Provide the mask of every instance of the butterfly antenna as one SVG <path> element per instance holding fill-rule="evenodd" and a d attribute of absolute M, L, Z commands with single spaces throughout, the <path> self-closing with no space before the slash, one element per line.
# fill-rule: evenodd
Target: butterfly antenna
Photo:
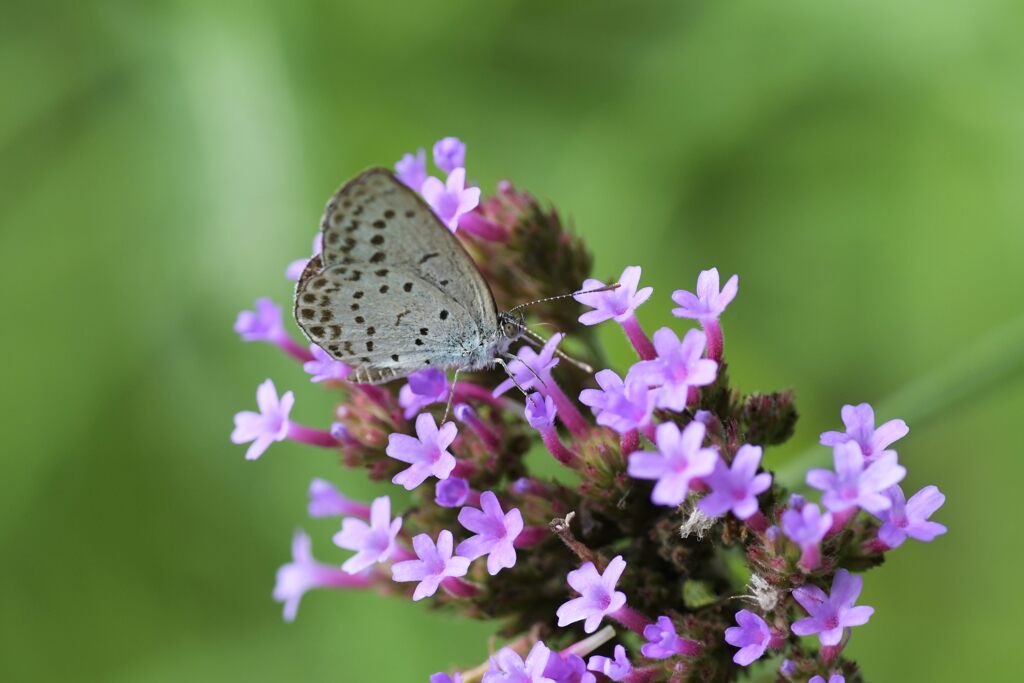
<path fill-rule="evenodd" d="M 540 299 L 520 304 L 513 307 L 507 312 L 513 313 L 523 308 L 534 305 L 562 299 L 574 297 L 578 295 L 603 292 L 617 289 L 621 285 L 618 283 L 614 283 L 600 288 L 589 290 L 577 291 L 572 293 L 559 295 Z"/>
<path fill-rule="evenodd" d="M 594 370 L 592 366 L 584 362 L 574 358 L 556 347 L 553 352 L 561 358 L 588 374 L 593 374 Z M 527 339 L 542 346 L 548 341 L 525 326 L 519 328 Z"/>

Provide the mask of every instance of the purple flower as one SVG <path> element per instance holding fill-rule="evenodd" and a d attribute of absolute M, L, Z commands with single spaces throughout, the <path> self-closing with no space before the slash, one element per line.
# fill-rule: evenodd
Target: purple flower
<path fill-rule="evenodd" d="M 457 230 L 459 218 L 463 215 L 473 210 L 479 203 L 480 189 L 475 187 L 465 187 L 465 168 L 456 168 L 449 173 L 446 184 L 434 177 L 429 177 L 422 183 L 421 194 L 443 223 L 453 232 Z"/>
<path fill-rule="evenodd" d="M 898 485 L 894 485 L 884 492 L 892 503 L 891 508 L 876 514 L 883 523 L 878 532 L 878 538 L 891 548 L 899 547 L 908 537 L 927 542 L 931 541 L 939 535 L 946 533 L 947 528 L 940 523 L 929 521 L 929 517 L 944 504 L 945 497 L 936 486 L 927 486 L 916 493 L 907 501 L 904 493 Z"/>
<path fill-rule="evenodd" d="M 445 137 L 438 141 L 433 148 L 433 157 L 435 165 L 440 169 L 446 173 L 450 173 L 460 167 L 464 167 L 466 148 L 465 144 L 455 137 Z"/>
<path fill-rule="evenodd" d="M 720 278 L 717 268 L 711 268 L 700 273 L 697 280 L 696 295 L 688 291 L 680 290 L 673 292 L 672 300 L 680 306 L 672 311 L 676 317 L 696 319 L 702 322 L 716 320 L 724 311 L 728 305 L 736 296 L 738 289 L 738 276 L 734 274 L 720 291 L 719 286 Z"/>
<path fill-rule="evenodd" d="M 525 398 L 525 416 L 528 423 L 533 429 L 542 430 L 552 426 L 557 412 L 553 399 L 549 396 L 543 396 L 538 392 L 534 392 Z"/>
<path fill-rule="evenodd" d="M 513 543 L 522 531 L 524 526 L 521 512 L 516 508 L 511 508 L 508 513 L 504 513 L 494 492 L 486 491 L 481 494 L 480 501 L 482 510 L 471 507 L 463 507 L 458 516 L 459 523 L 468 530 L 476 534 L 458 545 L 456 552 L 469 560 L 473 560 L 483 555 L 488 555 L 487 567 L 489 574 L 494 575 L 504 568 L 512 568 L 516 562 L 516 553 Z"/>
<path fill-rule="evenodd" d="M 290 263 L 286 270 L 286 277 L 290 280 L 296 281 L 299 280 L 306 267 L 311 259 L 308 258 L 294 260 Z M 320 255 L 322 248 L 322 232 L 317 232 L 313 240 L 312 247 L 312 256 Z"/>
<path fill-rule="evenodd" d="M 460 672 L 455 673 L 453 677 L 444 672 L 438 672 L 429 677 L 429 683 L 462 683 L 463 680 Z"/>
<path fill-rule="evenodd" d="M 637 362 L 629 371 L 629 378 L 634 378 L 653 387 L 660 387 L 657 393 L 657 406 L 676 411 L 683 411 L 687 404 L 690 388 L 709 385 L 715 381 L 718 366 L 716 362 L 703 357 L 707 341 L 706 335 L 698 330 L 688 330 L 681 342 L 670 328 L 662 328 L 654 333 L 653 342 L 657 355 L 657 359 Z"/>
<path fill-rule="evenodd" d="M 256 395 L 259 412 L 243 411 L 236 414 L 234 418 L 235 428 L 231 435 L 232 442 L 236 444 L 252 442 L 245 455 L 247 460 L 254 460 L 260 457 L 271 443 L 282 441 L 287 437 L 289 428 L 289 415 L 294 403 L 294 394 L 288 390 L 279 400 L 274 383 L 269 378 L 258 387 Z"/>
<path fill-rule="evenodd" d="M 846 427 L 846 432 L 827 431 L 821 434 L 820 443 L 827 446 L 833 446 L 851 441 L 857 443 L 869 464 L 882 455 L 891 451 L 886 450 L 893 443 L 908 434 L 909 430 L 905 422 L 899 419 L 890 420 L 876 429 L 874 411 L 869 404 L 863 403 L 856 406 L 844 405 L 841 412 L 842 419 Z"/>
<path fill-rule="evenodd" d="M 835 673 L 830 676 L 827 683 L 845 683 L 845 678 L 841 674 Z M 821 675 L 816 675 L 809 679 L 808 683 L 826 683 L 825 679 Z"/>
<path fill-rule="evenodd" d="M 654 291 L 652 287 L 637 289 L 641 273 L 640 266 L 626 267 L 618 281 L 620 286 L 613 290 L 583 294 L 576 294 L 574 297 L 577 302 L 595 309 L 584 313 L 579 318 L 579 322 L 585 325 L 595 325 L 610 319 L 623 323 L 634 315 L 636 309 L 648 299 Z M 605 283 L 595 279 L 586 279 L 581 287 L 583 291 L 606 287 Z"/>
<path fill-rule="evenodd" d="M 853 606 L 862 589 L 862 577 L 851 575 L 846 569 L 840 569 L 834 576 L 830 596 L 816 586 L 808 584 L 792 590 L 793 597 L 811 616 L 792 623 L 792 632 L 800 636 L 819 634 L 819 640 L 823 646 L 835 646 L 841 641 L 844 628 L 866 624 L 874 610 L 871 606 Z"/>
<path fill-rule="evenodd" d="M 628 379 L 625 383 L 613 370 L 607 369 L 597 372 L 595 377 L 601 389 L 584 389 L 579 396 L 580 402 L 592 408 L 599 425 L 609 427 L 620 433 L 624 433 L 650 424 L 652 417 L 656 396 L 645 384 Z"/>
<path fill-rule="evenodd" d="M 757 496 L 769 488 L 773 477 L 767 473 L 757 474 L 763 452 L 760 446 L 743 445 L 738 450 L 733 460 L 731 468 L 721 459 L 716 461 L 714 469 L 710 475 L 704 477 L 704 481 L 711 488 L 711 492 L 700 500 L 698 504 L 701 510 L 709 516 L 718 517 L 730 509 L 737 518 L 745 520 L 758 511 Z"/>
<path fill-rule="evenodd" d="M 449 476 L 448 478 L 438 481 L 435 488 L 435 503 L 441 507 L 452 508 L 460 507 L 465 504 L 469 497 L 470 489 L 467 480 L 459 477 Z"/>
<path fill-rule="evenodd" d="M 559 359 L 555 354 L 555 350 L 565 335 L 560 333 L 552 336 L 544 345 L 539 353 L 529 346 L 523 346 L 517 350 L 517 359 L 510 362 L 507 367 L 515 379 L 509 378 L 500 383 L 492 392 L 493 397 L 498 397 L 517 385 L 526 391 L 538 384 L 538 376 L 547 383 L 551 376 L 550 371 L 559 364 Z"/>
<path fill-rule="evenodd" d="M 419 193 L 427 177 L 426 170 L 426 154 L 425 150 L 421 148 L 414 155 L 410 153 L 405 154 L 400 161 L 395 164 L 396 176 L 401 182 Z"/>
<path fill-rule="evenodd" d="M 677 635 L 674 623 L 666 616 L 659 616 L 656 622 L 645 627 L 643 635 L 648 642 L 642 646 L 641 653 L 646 657 L 653 659 L 664 659 L 681 654 L 690 655 L 697 654 L 701 649 L 699 644 L 695 641 L 683 638 Z"/>
<path fill-rule="evenodd" d="M 515 651 L 507 647 L 502 649 L 492 657 L 490 667 L 483 676 L 482 683 L 557 683 L 551 679 L 545 676 L 544 672 L 552 652 L 539 640 L 534 645 L 524 661 Z"/>
<path fill-rule="evenodd" d="M 762 657 L 772 639 L 772 635 L 768 625 L 761 617 L 745 609 L 739 611 L 736 615 L 736 620 L 739 626 L 726 629 L 725 634 L 726 642 L 741 649 L 733 656 L 733 661 L 740 666 L 748 666 L 756 660 Z"/>
<path fill-rule="evenodd" d="M 456 461 L 453 455 L 446 450 L 454 440 L 457 434 L 457 428 L 453 422 L 447 422 L 438 429 L 434 417 L 427 412 L 417 417 L 415 425 L 417 438 L 397 433 L 390 434 L 386 454 L 395 459 L 412 464 L 409 468 L 395 475 L 391 482 L 404 486 L 408 490 L 413 490 L 432 475 L 440 479 L 446 479 L 455 467 Z"/>
<path fill-rule="evenodd" d="M 254 311 L 243 311 L 239 313 L 234 326 L 235 332 L 239 334 L 242 340 L 247 342 L 256 341 L 276 342 L 285 334 L 283 325 L 281 308 L 269 298 L 261 298 L 256 301 Z"/>
<path fill-rule="evenodd" d="M 346 379 L 352 371 L 350 367 L 344 363 L 333 359 L 329 354 L 316 344 L 311 344 L 309 348 L 314 360 L 308 361 L 303 364 L 304 371 L 312 375 L 311 381 L 315 383 L 329 380 L 342 381 Z"/>
<path fill-rule="evenodd" d="M 831 527 L 834 518 L 830 512 L 822 513 L 817 505 L 809 503 L 794 504 L 791 498 L 791 507 L 783 512 L 781 518 L 782 529 L 786 536 L 802 548 L 803 556 L 800 562 L 804 568 L 810 570 L 816 568 L 820 562 L 819 545 Z"/>
<path fill-rule="evenodd" d="M 792 660 L 784 659 L 779 668 L 779 672 L 783 677 L 790 678 L 798 672 L 795 664 Z"/>
<path fill-rule="evenodd" d="M 892 501 L 884 494 L 884 490 L 902 480 L 906 473 L 905 467 L 898 465 L 895 451 L 885 451 L 865 468 L 865 457 L 857 443 L 850 440 L 834 446 L 835 472 L 822 469 L 808 470 L 806 480 L 809 485 L 824 492 L 822 498 L 822 504 L 832 512 L 841 512 L 856 506 L 876 514 L 891 507 Z"/>
<path fill-rule="evenodd" d="M 652 503 L 670 506 L 679 505 L 687 496 L 692 480 L 709 475 L 714 471 L 718 456 L 716 450 L 702 447 L 706 429 L 702 423 L 692 422 L 681 432 L 676 424 L 668 421 L 658 425 L 656 433 L 657 452 L 644 451 L 632 453 L 629 457 L 628 474 L 633 478 L 658 480 L 652 492 Z"/>
<path fill-rule="evenodd" d="M 627 564 L 620 555 L 610 561 L 603 574 L 598 573 L 593 562 L 588 562 L 567 575 L 568 584 L 581 595 L 561 605 L 556 612 L 559 628 L 583 619 L 585 632 L 594 633 L 605 616 L 615 612 L 624 606 L 626 602 L 625 594 L 614 589 Z"/>
<path fill-rule="evenodd" d="M 596 683 L 596 677 L 587 671 L 587 666 L 583 659 L 577 655 L 570 653 L 563 654 L 552 650 L 543 674 L 557 683 Z"/>
<path fill-rule="evenodd" d="M 311 553 L 311 542 L 309 536 L 299 529 L 294 535 L 292 545 L 292 562 L 278 569 L 273 595 L 275 601 L 284 603 L 284 619 L 289 622 L 294 621 L 302 597 L 308 590 L 321 587 L 350 588 L 363 588 L 369 586 L 370 582 L 365 576 L 350 576 L 339 569 L 316 562 Z"/>
<path fill-rule="evenodd" d="M 404 418 L 410 419 L 424 408 L 435 403 L 447 401 L 450 390 L 450 386 L 445 373 L 441 369 L 431 368 L 412 373 L 408 378 L 408 382 L 399 391 L 399 403 L 404 409 Z"/>
<path fill-rule="evenodd" d="M 620 645 L 616 645 L 614 651 L 614 659 L 598 655 L 592 656 L 588 663 L 588 670 L 595 671 L 601 673 L 613 681 L 625 681 L 628 675 L 634 670 L 628 658 L 624 646 Z"/>
<path fill-rule="evenodd" d="M 341 548 L 356 551 L 356 555 L 350 558 L 342 565 L 342 569 L 351 574 L 359 573 L 376 563 L 388 560 L 396 548 L 396 538 L 402 526 L 402 517 L 397 517 L 392 521 L 390 514 L 391 506 L 389 497 L 383 496 L 375 499 L 372 504 L 369 524 L 361 519 L 348 517 L 342 520 L 342 528 L 333 538 L 334 543 Z"/>
<path fill-rule="evenodd" d="M 308 514 L 313 518 L 335 517 L 345 515 L 352 515 L 362 517 L 367 517 L 370 511 L 364 504 L 353 502 L 342 495 L 334 485 L 327 481 L 316 477 L 311 483 L 308 492 L 309 499 L 308 508 Z"/>
<path fill-rule="evenodd" d="M 415 601 L 434 595 L 443 580 L 449 577 L 461 577 L 467 573 L 470 561 L 463 557 L 453 555 L 454 540 L 451 531 L 441 530 L 436 545 L 428 534 L 420 534 L 413 538 L 413 549 L 419 559 L 399 562 L 392 565 L 393 580 L 399 582 L 419 581 L 412 598 Z"/>

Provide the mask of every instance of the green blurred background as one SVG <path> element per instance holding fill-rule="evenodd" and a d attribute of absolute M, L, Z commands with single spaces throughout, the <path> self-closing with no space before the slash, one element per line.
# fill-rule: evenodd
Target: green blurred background
<path fill-rule="evenodd" d="M 196 0 L 107 3 L 8 0 L 0 11 L 0 230 L 4 432 L 0 476 L 3 605 L 0 609 L 0 680 L 116 681 L 245 680 L 421 681 L 438 668 L 482 660 L 490 626 L 463 622 L 396 599 L 333 593 L 308 594 L 295 624 L 285 625 L 269 593 L 296 526 L 310 529 L 320 558 L 337 562 L 343 555 L 328 541 L 334 525 L 305 519 L 305 489 L 312 476 L 327 476 L 355 497 L 383 490 L 337 468 L 330 454 L 284 442 L 253 464 L 228 440 L 233 412 L 253 407 L 255 386 L 267 376 L 297 391 L 297 420 L 326 425 L 330 399 L 287 358 L 266 345 L 241 344 L 230 330 L 236 313 L 263 294 L 287 301 L 286 263 L 306 254 L 324 202 L 344 179 L 451 133 L 469 142 L 468 171 L 487 188 L 505 176 L 558 204 L 592 245 L 600 277 L 640 263 L 656 295 L 640 313 L 647 329 L 670 322 L 668 296 L 710 265 L 741 276 L 740 295 L 724 320 L 733 379 L 747 391 L 795 387 L 803 415 L 793 446 L 771 453 L 776 465 L 807 451 L 822 430 L 836 428 L 843 402 L 871 401 L 912 424 L 900 451 L 912 490 L 935 482 L 949 498 L 937 517 L 951 532 L 930 545 L 910 542 L 867 579 L 864 602 L 878 608 L 870 626 L 856 630 L 850 649 L 872 681 L 1012 679 L 1024 605 L 1019 577 L 1018 489 L 1024 470 L 1014 430 L 1023 409 L 1024 106 L 1022 4 L 1011 0 L 860 2 L 789 1 L 281 3 Z M 603 330 L 620 363 L 630 358 L 621 334 Z"/>

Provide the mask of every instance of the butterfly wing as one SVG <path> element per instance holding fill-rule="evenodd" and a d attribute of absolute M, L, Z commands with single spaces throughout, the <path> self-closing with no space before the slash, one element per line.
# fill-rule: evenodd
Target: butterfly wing
<path fill-rule="evenodd" d="M 311 260 L 298 283 L 294 315 L 303 333 L 333 357 L 353 367 L 356 382 L 379 383 L 402 377 L 425 367 L 455 367 L 497 329 L 497 313 L 491 290 L 461 243 L 439 220 L 419 195 L 396 179 L 388 169 L 370 169 L 342 187 L 328 203 L 322 221 L 323 249 L 320 256 Z"/>

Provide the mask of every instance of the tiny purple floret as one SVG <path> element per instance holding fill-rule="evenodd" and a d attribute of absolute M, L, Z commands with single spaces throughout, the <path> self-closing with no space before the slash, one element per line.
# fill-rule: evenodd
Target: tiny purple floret
<path fill-rule="evenodd" d="M 423 413 L 417 417 L 415 425 L 417 438 L 397 433 L 390 434 L 386 455 L 412 465 L 393 477 L 393 483 L 401 485 L 408 490 L 413 490 L 431 475 L 444 480 L 450 475 L 456 464 L 455 457 L 446 450 L 456 438 L 457 428 L 453 422 L 447 422 L 438 429 L 434 417 L 428 413 Z"/>
<path fill-rule="evenodd" d="M 736 613 L 736 620 L 739 626 L 727 628 L 725 632 L 725 638 L 726 642 L 741 649 L 733 656 L 733 661 L 740 666 L 748 666 L 753 662 L 762 657 L 772 640 L 772 633 L 764 619 L 750 611 L 744 609 Z"/>
<path fill-rule="evenodd" d="M 899 465 L 895 451 L 885 451 L 868 465 L 859 445 L 852 440 L 834 445 L 834 459 L 835 471 L 820 469 L 809 470 L 806 476 L 807 484 L 824 492 L 821 503 L 832 512 L 842 512 L 856 506 L 875 514 L 891 508 L 892 500 L 883 491 L 902 480 L 906 473 L 905 468 Z"/>
<path fill-rule="evenodd" d="M 604 617 L 622 608 L 627 603 L 625 594 L 614 589 L 626 566 L 625 560 L 621 556 L 617 556 L 610 561 L 603 574 L 598 573 L 593 562 L 588 562 L 567 575 L 568 584 L 581 596 L 570 600 L 559 607 L 556 613 L 559 628 L 578 621 L 584 621 L 584 630 L 588 633 L 595 632 Z"/>
<path fill-rule="evenodd" d="M 450 231 L 455 232 L 458 226 L 459 218 L 463 215 L 468 213 L 479 205 L 480 189 L 475 187 L 465 187 L 465 181 L 466 173 L 464 168 L 456 168 L 450 172 L 445 183 L 434 177 L 428 177 L 422 184 L 421 194 L 437 215 Z"/>
<path fill-rule="evenodd" d="M 554 335 L 544 344 L 539 353 L 529 346 L 524 346 L 517 350 L 516 359 L 508 362 L 508 368 L 515 379 L 509 378 L 503 381 L 496 386 L 492 393 L 493 397 L 498 397 L 517 385 L 526 391 L 535 387 L 543 390 L 543 385 L 538 382 L 538 376 L 546 383 L 551 376 L 551 370 L 558 365 L 559 359 L 555 354 L 555 350 L 565 335 L 559 333 Z"/>
<path fill-rule="evenodd" d="M 868 606 L 853 606 L 862 590 L 862 577 L 853 575 L 845 569 L 840 569 L 835 575 L 832 583 L 831 594 L 827 594 L 821 589 L 811 583 L 792 590 L 792 596 L 807 611 L 810 616 L 792 623 L 792 630 L 796 635 L 803 636 L 818 634 L 822 646 L 836 646 L 841 641 L 844 628 L 866 624 L 875 609 Z"/>
<path fill-rule="evenodd" d="M 595 377 L 601 389 L 583 389 L 579 396 L 580 402 L 592 408 L 599 425 L 609 427 L 620 434 L 649 425 L 652 419 L 656 395 L 642 382 L 628 380 L 624 382 L 613 370 L 605 369 L 596 373 Z"/>
<path fill-rule="evenodd" d="M 326 587 L 337 588 L 367 588 L 371 582 L 366 576 L 351 576 L 336 567 L 330 566 L 318 562 L 312 557 L 310 537 L 304 532 L 300 530 L 294 534 L 292 545 L 292 561 L 278 569 L 273 594 L 274 601 L 284 603 L 284 619 L 288 622 L 294 621 L 302 597 L 309 589 Z"/>
<path fill-rule="evenodd" d="M 632 478 L 657 480 L 652 493 L 652 502 L 662 505 L 671 506 L 679 505 L 686 498 L 693 480 L 710 475 L 714 470 L 719 456 L 714 449 L 702 447 L 706 430 L 702 423 L 691 421 L 681 433 L 676 423 L 665 422 L 658 425 L 656 433 L 657 452 L 643 451 L 633 453 L 629 456 L 628 473 Z"/>
<path fill-rule="evenodd" d="M 672 295 L 672 299 L 680 308 L 674 308 L 672 312 L 676 317 L 696 319 L 702 322 L 717 320 L 738 293 L 738 276 L 734 275 L 726 282 L 725 286 L 719 289 L 720 277 L 716 267 L 700 272 L 697 282 L 696 294 L 683 290 L 676 290 Z"/>
<path fill-rule="evenodd" d="M 407 153 L 395 164 L 396 176 L 401 182 L 419 193 L 427 177 L 426 168 L 426 154 L 425 150 L 421 148 L 415 154 Z"/>
<path fill-rule="evenodd" d="M 646 626 L 643 633 L 644 637 L 648 642 L 641 647 L 641 654 L 651 659 L 664 659 L 680 655 L 693 655 L 699 653 L 701 649 L 700 644 L 693 640 L 682 638 L 677 634 L 674 623 L 666 616 L 659 616 L 656 622 Z"/>
<path fill-rule="evenodd" d="M 309 348 L 314 360 L 304 362 L 303 367 L 304 371 L 312 376 L 310 382 L 337 381 L 343 381 L 349 376 L 352 370 L 348 365 L 333 358 L 317 344 L 311 344 Z"/>
<path fill-rule="evenodd" d="M 791 499 L 791 507 L 783 512 L 781 518 L 781 525 L 783 532 L 788 538 L 801 547 L 802 552 L 801 565 L 808 570 L 816 568 L 820 562 L 820 554 L 819 545 L 826 535 L 833 524 L 833 515 L 829 512 L 822 513 L 818 505 L 811 503 L 804 503 L 800 500 L 795 501 Z"/>
<path fill-rule="evenodd" d="M 392 567 L 393 580 L 399 582 L 419 581 L 413 595 L 413 600 L 417 601 L 434 595 L 444 579 L 450 577 L 461 577 L 467 573 L 470 560 L 453 554 L 454 541 L 452 533 L 447 530 L 441 530 L 436 544 L 428 534 L 420 534 L 413 538 L 413 549 L 419 559 L 397 562 Z"/>
<path fill-rule="evenodd" d="M 524 525 L 521 512 L 516 508 L 511 508 L 508 513 L 504 513 L 495 494 L 489 490 L 480 495 L 481 510 L 471 507 L 463 507 L 458 516 L 460 524 L 475 535 L 460 543 L 456 550 L 457 554 L 471 560 L 488 554 L 487 567 L 490 575 L 496 575 L 501 569 L 514 567 L 516 560 L 516 552 L 513 544 L 523 529 Z"/>
<path fill-rule="evenodd" d="M 446 173 L 450 173 L 457 168 L 465 166 L 466 145 L 456 137 L 445 137 L 434 144 L 433 151 L 433 157 L 435 165 L 440 169 Z"/>
<path fill-rule="evenodd" d="M 622 324 L 634 315 L 637 308 L 647 300 L 653 292 L 653 287 L 638 288 L 641 272 L 639 265 L 625 268 L 618 281 L 619 287 L 613 290 L 574 295 L 576 301 L 593 309 L 582 314 L 579 318 L 579 322 L 585 325 L 594 325 L 612 319 Z M 598 279 L 588 279 L 583 282 L 581 291 L 599 289 L 607 285 Z"/>
<path fill-rule="evenodd" d="M 376 563 L 388 560 L 396 549 L 396 539 L 402 525 L 402 520 L 400 516 L 392 520 L 390 515 L 391 507 L 389 496 L 383 496 L 375 499 L 372 504 L 369 524 L 361 519 L 349 517 L 342 520 L 342 528 L 333 538 L 334 543 L 341 548 L 356 551 L 356 555 L 350 558 L 342 565 L 342 569 L 351 574 L 359 573 Z"/>
<path fill-rule="evenodd" d="M 260 457 L 272 443 L 284 440 L 288 436 L 289 422 L 289 415 L 294 403 L 294 394 L 288 390 L 279 400 L 274 383 L 268 379 L 257 388 L 257 402 L 260 412 L 243 411 L 236 414 L 234 419 L 235 427 L 231 435 L 232 443 L 239 444 L 252 442 L 246 453 L 246 460 L 254 460 Z"/>
<path fill-rule="evenodd" d="M 524 661 L 515 651 L 508 647 L 500 649 L 490 660 L 490 669 L 483 675 L 482 683 L 557 683 L 543 674 L 548 662 L 553 653 L 541 640 L 534 644 Z"/>
<path fill-rule="evenodd" d="M 944 504 L 945 497 L 936 486 L 928 486 L 920 490 L 907 501 L 903 491 L 897 484 L 884 491 L 892 504 L 890 508 L 877 514 L 883 523 L 878 532 L 878 538 L 891 548 L 899 547 L 908 537 L 925 542 L 929 542 L 939 535 L 946 533 L 947 528 L 940 523 L 929 521 L 929 517 Z"/>
<path fill-rule="evenodd" d="M 704 481 L 711 488 L 711 492 L 700 500 L 698 504 L 702 512 L 711 517 L 720 516 L 730 510 L 737 518 L 745 520 L 758 511 L 757 496 L 769 488 L 773 477 L 767 473 L 757 473 L 763 452 L 760 446 L 743 445 L 738 450 L 733 460 L 731 467 L 719 458 L 711 474 L 704 477 Z"/>
<path fill-rule="evenodd" d="M 242 340 L 248 342 L 256 341 L 275 342 L 284 334 L 282 311 L 281 307 L 268 298 L 261 298 L 256 301 L 254 311 L 241 311 L 237 317 L 234 327 L 235 332 L 239 334 Z"/>
<path fill-rule="evenodd" d="M 889 420 L 876 429 L 873 407 L 866 403 L 855 405 L 844 405 L 841 411 L 842 419 L 846 428 L 845 432 L 828 431 L 821 434 L 820 443 L 827 446 L 835 446 L 841 443 L 854 442 L 858 444 L 867 462 L 871 463 L 882 455 L 891 452 L 888 448 L 891 444 L 907 435 L 910 430 L 902 419 Z"/>
<path fill-rule="evenodd" d="M 449 476 L 448 478 L 438 481 L 435 488 L 435 503 L 441 507 L 452 508 L 460 507 L 465 504 L 469 497 L 470 489 L 468 482 L 462 478 L 453 476 Z"/>
<path fill-rule="evenodd" d="M 657 394 L 657 406 L 678 412 L 686 408 L 691 388 L 709 385 L 715 381 L 718 365 L 715 361 L 703 357 L 707 342 L 706 334 L 698 330 L 688 330 L 681 341 L 671 328 L 661 328 L 654 333 L 653 344 L 658 356 L 653 360 L 638 362 L 630 369 L 628 378 L 634 378 L 652 387 L 659 387 Z"/>
<path fill-rule="evenodd" d="M 627 676 L 633 671 L 633 667 L 627 656 L 624 646 L 620 645 L 616 645 L 614 649 L 614 659 L 598 655 L 592 656 L 588 663 L 588 669 L 601 673 L 613 681 L 619 682 L 627 680 Z"/>
<path fill-rule="evenodd" d="M 410 419 L 424 408 L 435 403 L 447 401 L 450 391 L 450 386 L 445 372 L 435 367 L 415 372 L 409 375 L 407 384 L 402 387 L 399 392 L 399 403 L 404 410 L 403 414 L 406 419 Z"/>

